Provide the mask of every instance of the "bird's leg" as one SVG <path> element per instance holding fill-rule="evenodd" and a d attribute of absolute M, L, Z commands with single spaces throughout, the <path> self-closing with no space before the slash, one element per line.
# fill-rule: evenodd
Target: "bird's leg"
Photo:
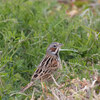
<path fill-rule="evenodd" d="M 41 84 L 43 93 L 45 93 L 44 88 L 43 82 L 41 78 Z"/>
<path fill-rule="evenodd" d="M 53 80 L 56 86 L 60 87 L 60 85 L 58 84 L 52 74 L 51 77 Z"/>
<path fill-rule="evenodd" d="M 48 90 L 45 83 L 43 85 L 43 81 L 41 80 L 42 89 L 43 93 L 47 96 L 48 94 Z"/>
<path fill-rule="evenodd" d="M 44 83 L 45 91 L 46 89 L 46 95 L 48 93 L 48 89 L 46 85 L 46 83 Z"/>

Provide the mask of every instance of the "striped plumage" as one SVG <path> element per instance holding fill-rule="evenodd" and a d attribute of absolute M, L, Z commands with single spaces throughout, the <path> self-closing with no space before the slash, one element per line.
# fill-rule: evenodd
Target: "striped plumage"
<path fill-rule="evenodd" d="M 34 73 L 32 77 L 31 82 L 25 87 L 20 91 L 23 92 L 27 89 L 33 85 L 34 81 L 35 80 L 39 79 L 43 81 L 46 80 L 47 80 L 51 77 L 51 73 L 52 75 L 57 69 L 61 67 L 60 59 L 59 54 L 59 50 L 62 45 L 63 44 L 57 43 L 56 42 L 51 44 L 50 45 L 47 49 L 47 50 L 46 54 L 44 58 L 39 65 L 37 69 Z"/>

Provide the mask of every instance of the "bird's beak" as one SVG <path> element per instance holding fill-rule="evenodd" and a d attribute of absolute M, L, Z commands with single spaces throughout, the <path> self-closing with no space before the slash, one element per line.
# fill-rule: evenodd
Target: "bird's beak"
<path fill-rule="evenodd" d="M 63 46 L 63 44 L 59 43 L 59 47 Z"/>

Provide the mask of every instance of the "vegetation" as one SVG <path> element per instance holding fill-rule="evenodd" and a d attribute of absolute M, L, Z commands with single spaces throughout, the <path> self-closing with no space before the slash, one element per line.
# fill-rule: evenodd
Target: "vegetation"
<path fill-rule="evenodd" d="M 67 97 L 69 93 L 68 88 L 75 90 L 72 85 L 73 80 L 78 80 L 84 82 L 90 81 L 86 84 L 90 83 L 92 84 L 93 77 L 95 77 L 96 73 L 100 74 L 100 6 L 93 6 L 93 7 L 89 5 L 93 0 L 88 1 L 87 3 L 77 3 L 76 8 L 72 7 L 70 3 L 66 4 L 60 3 L 54 0 L 43 0 L 45 1 L 39 0 L 1 0 L 0 5 L 0 100 L 29 100 L 32 98 L 40 100 L 46 100 L 46 97 L 53 98 L 55 93 L 54 89 L 61 92 Z M 35 85 L 29 89 L 24 93 L 19 93 L 20 89 L 26 85 L 30 80 L 33 73 L 45 54 L 47 48 L 49 44 L 56 41 L 64 44 L 60 53 L 60 56 L 62 63 L 63 68 L 55 74 L 59 73 L 59 76 L 55 75 L 57 82 L 61 85 L 65 85 L 60 90 L 55 86 L 53 82 L 48 85 L 49 91 L 48 95 L 43 94 L 40 82 L 38 80 Z M 81 100 L 81 93 L 77 93 L 78 95 L 74 97 L 74 100 Z M 100 85 L 92 89 L 97 91 L 97 98 L 100 91 Z M 70 13 L 73 9 L 77 11 L 74 16 L 71 16 Z M 95 97 L 91 91 L 91 95 L 88 98 L 89 100 Z M 73 85 L 79 87 L 78 83 Z M 85 81 L 82 81 L 84 77 Z"/>

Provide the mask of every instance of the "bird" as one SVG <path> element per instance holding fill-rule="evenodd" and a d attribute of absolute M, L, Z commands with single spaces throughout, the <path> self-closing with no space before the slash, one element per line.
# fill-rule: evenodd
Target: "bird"
<path fill-rule="evenodd" d="M 56 70 L 62 67 L 61 64 L 61 62 L 59 54 L 60 49 L 63 44 L 56 42 L 52 42 L 54 43 L 51 43 L 48 47 L 46 51 L 46 53 L 44 57 L 38 66 L 36 70 L 32 76 L 32 78 L 29 84 L 28 84 L 23 88 L 22 88 L 20 92 L 24 92 L 25 91 L 33 85 L 34 81 L 39 79 L 39 80 L 43 81 L 48 80 L 50 79 L 52 74 L 56 72 L 54 71 L 58 71 Z"/>

